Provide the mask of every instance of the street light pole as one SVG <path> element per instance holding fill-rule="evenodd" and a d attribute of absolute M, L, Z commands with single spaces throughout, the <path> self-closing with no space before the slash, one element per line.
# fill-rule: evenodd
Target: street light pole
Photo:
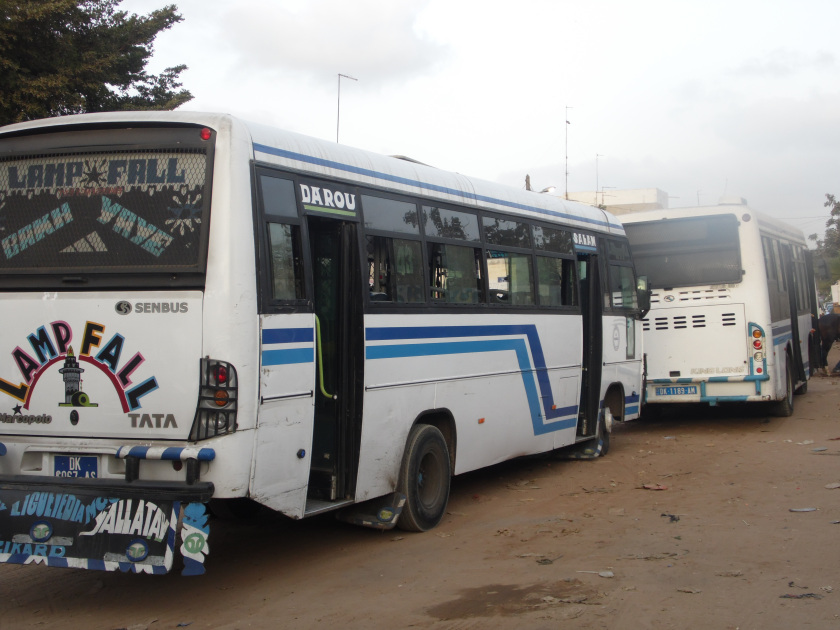
<path fill-rule="evenodd" d="M 340 102 L 341 80 L 342 76 L 344 78 L 350 79 L 354 81 L 358 81 L 359 80 L 351 76 L 339 73 L 338 76 L 338 92 L 337 115 L 336 142 L 337 144 L 339 141 L 340 115 Z"/>

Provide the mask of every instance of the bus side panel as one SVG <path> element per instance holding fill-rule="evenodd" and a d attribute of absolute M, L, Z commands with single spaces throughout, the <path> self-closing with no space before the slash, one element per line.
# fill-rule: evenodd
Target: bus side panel
<path fill-rule="evenodd" d="M 454 473 L 458 474 L 519 456 L 549 451 L 558 446 L 574 443 L 579 401 L 582 323 L 578 314 L 539 317 L 539 325 L 533 325 L 534 317 L 520 318 L 515 315 L 486 316 L 478 326 L 474 315 L 412 316 L 369 316 L 366 328 L 366 388 L 357 499 L 362 500 L 394 490 L 407 434 L 416 417 L 430 410 L 445 409 L 455 418 L 457 450 Z"/>
<path fill-rule="evenodd" d="M 607 392 L 612 385 L 621 384 L 624 396 L 624 414 L 621 420 L 636 419 L 640 413 L 641 399 L 641 379 L 643 350 L 641 333 L 642 323 L 631 316 L 606 315 L 603 319 L 603 367 L 600 400 L 604 400 Z"/>
<path fill-rule="evenodd" d="M 253 499 L 292 518 L 303 518 L 305 507 L 311 456 L 314 415 L 314 398 L 316 355 L 314 316 L 310 314 L 293 315 L 269 315 L 262 317 L 261 328 L 260 386 L 260 403 L 254 455 L 254 469 L 249 493 Z"/>

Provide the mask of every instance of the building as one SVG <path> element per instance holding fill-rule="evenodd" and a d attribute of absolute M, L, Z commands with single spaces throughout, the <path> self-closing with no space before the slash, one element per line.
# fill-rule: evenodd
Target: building
<path fill-rule="evenodd" d="M 567 197 L 571 200 L 602 207 L 612 214 L 617 215 L 668 208 L 668 193 L 657 188 L 632 189 L 620 190 L 607 188 L 600 191 L 576 192 L 570 192 Z"/>

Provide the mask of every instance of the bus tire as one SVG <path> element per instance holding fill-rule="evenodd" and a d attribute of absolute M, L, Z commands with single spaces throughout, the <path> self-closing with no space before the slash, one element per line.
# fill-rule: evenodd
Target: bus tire
<path fill-rule="evenodd" d="M 793 375 L 789 360 L 786 361 L 785 394 L 784 399 L 777 401 L 773 404 L 773 415 L 780 417 L 787 417 L 792 416 L 794 404 L 793 394 L 794 386 Z"/>
<path fill-rule="evenodd" d="M 441 432 L 433 425 L 419 424 L 412 428 L 408 438 L 401 466 L 397 490 L 406 496 L 406 501 L 397 523 L 398 528 L 408 531 L 426 531 L 435 527 L 442 519 L 445 513 L 449 495 L 451 470 L 449 452 L 446 442 Z"/>
<path fill-rule="evenodd" d="M 613 418 L 610 409 L 605 406 L 600 415 L 598 426 L 598 456 L 603 457 L 608 454 L 610 446 L 610 436 L 613 422 Z"/>

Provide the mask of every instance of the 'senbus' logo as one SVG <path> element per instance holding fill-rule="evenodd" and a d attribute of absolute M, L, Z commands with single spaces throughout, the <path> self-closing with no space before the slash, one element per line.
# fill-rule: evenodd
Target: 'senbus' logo
<path fill-rule="evenodd" d="M 136 313 L 188 313 L 188 304 L 185 302 L 176 303 L 178 302 L 139 302 L 134 304 L 134 309 Z"/>
<path fill-rule="evenodd" d="M 139 302 L 133 305 L 127 301 L 120 301 L 115 306 L 115 311 L 121 315 L 129 315 L 133 311 L 139 314 L 144 313 L 148 314 L 155 313 L 171 313 L 175 314 L 188 312 L 188 302 Z"/>

